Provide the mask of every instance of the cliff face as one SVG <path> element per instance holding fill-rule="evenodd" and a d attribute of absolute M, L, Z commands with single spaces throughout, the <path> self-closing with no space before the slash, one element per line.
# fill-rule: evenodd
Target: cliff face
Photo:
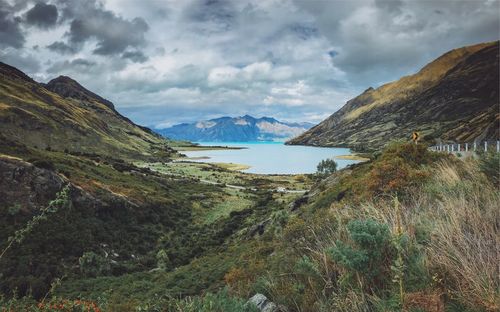
<path fill-rule="evenodd" d="M 450 51 L 427 65 L 414 75 L 404 77 L 397 81 L 386 84 L 376 89 L 370 88 L 360 95 L 349 101 L 341 109 L 313 128 L 287 143 L 292 144 L 328 146 L 360 146 L 379 148 L 392 139 L 410 139 L 412 131 L 419 131 L 425 140 L 432 141 L 438 139 L 462 142 L 477 139 L 495 139 L 499 137 L 499 43 L 493 42 L 464 47 Z"/>

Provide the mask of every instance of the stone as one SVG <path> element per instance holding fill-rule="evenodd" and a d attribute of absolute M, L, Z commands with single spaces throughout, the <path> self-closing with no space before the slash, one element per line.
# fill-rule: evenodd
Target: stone
<path fill-rule="evenodd" d="M 262 312 L 277 312 L 279 311 L 277 305 L 270 301 L 265 295 L 259 293 L 257 294 L 256 294 L 248 300 L 248 303 L 253 304 Z"/>

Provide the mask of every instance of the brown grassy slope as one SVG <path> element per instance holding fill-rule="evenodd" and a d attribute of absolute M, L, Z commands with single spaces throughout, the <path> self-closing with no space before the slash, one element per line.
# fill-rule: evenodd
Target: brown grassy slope
<path fill-rule="evenodd" d="M 46 85 L 37 83 L 17 69 L 6 64 L 0 63 L 0 130 L 2 135 L 31 147 L 46 148 L 79 152 L 94 153 L 125 157 L 149 157 L 160 151 L 165 151 L 166 141 L 148 129 L 136 125 L 116 111 L 112 103 L 85 89 L 75 81 L 67 77 L 60 77 L 50 82 Z"/>
<path fill-rule="evenodd" d="M 370 88 L 357 97 L 347 102 L 345 106 L 315 127 L 289 142 L 291 144 L 338 146 L 345 145 L 349 146 L 366 145 L 373 147 L 380 147 L 390 140 L 395 139 L 409 138 L 412 131 L 418 130 L 430 140 L 437 138 L 448 140 L 464 141 L 478 139 L 499 138 L 498 127 L 499 84 L 498 59 L 499 42 L 490 42 L 461 48 L 450 51 L 427 65 L 414 75 L 404 77 L 397 81 L 386 84 L 376 89 Z"/>

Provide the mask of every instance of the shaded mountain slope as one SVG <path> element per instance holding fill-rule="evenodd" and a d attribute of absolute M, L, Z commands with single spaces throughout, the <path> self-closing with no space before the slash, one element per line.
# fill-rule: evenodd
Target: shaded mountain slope
<path fill-rule="evenodd" d="M 310 128 L 313 124 L 305 123 L 290 123 L 282 122 L 270 117 L 255 118 L 248 115 L 238 117 L 224 117 L 192 123 L 185 123 L 173 126 L 165 129 L 157 130 L 157 132 L 167 137 L 172 139 L 196 141 L 218 141 L 222 142 L 239 141 L 279 141 L 295 137 Z"/>
<path fill-rule="evenodd" d="M 432 141 L 441 139 L 461 142 L 475 140 L 494 139 L 499 137 L 499 43 L 493 42 L 469 46 L 453 50 L 443 55 L 427 65 L 414 75 L 404 77 L 397 81 L 386 84 L 376 89 L 370 88 L 355 98 L 349 101 L 341 109 L 319 124 L 300 136 L 289 141 L 289 144 L 362 147 L 379 148 L 389 141 L 395 139 L 408 139 L 413 131 L 420 131 L 425 140 Z"/>
<path fill-rule="evenodd" d="M 137 125 L 121 115 L 116 111 L 112 103 L 86 89 L 70 78 L 62 76 L 55 79 L 46 84 L 37 83 L 22 72 L 4 63 L 0 63 L 0 130 L 3 136 L 31 147 L 46 148 L 76 152 L 96 153 L 104 155 L 115 155 L 119 153 L 124 157 L 150 157 L 162 151 L 168 151 L 165 140 L 148 129 Z"/>

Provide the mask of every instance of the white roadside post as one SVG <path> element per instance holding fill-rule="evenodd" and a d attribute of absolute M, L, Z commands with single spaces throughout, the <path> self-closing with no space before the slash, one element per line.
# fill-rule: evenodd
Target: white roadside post
<path fill-rule="evenodd" d="M 477 144 L 476 141 L 474 141 L 473 146 L 473 151 L 475 152 L 477 148 Z"/>
<path fill-rule="evenodd" d="M 496 147 L 496 151 L 499 152 L 500 152 L 500 141 L 497 141 Z"/>
<path fill-rule="evenodd" d="M 460 152 L 461 150 L 461 146 L 459 143 L 458 146 L 457 151 Z"/>
<path fill-rule="evenodd" d="M 465 143 L 465 152 L 468 152 L 468 143 Z"/>
<path fill-rule="evenodd" d="M 487 152 L 488 145 L 486 140 L 484 143 L 484 151 Z"/>

